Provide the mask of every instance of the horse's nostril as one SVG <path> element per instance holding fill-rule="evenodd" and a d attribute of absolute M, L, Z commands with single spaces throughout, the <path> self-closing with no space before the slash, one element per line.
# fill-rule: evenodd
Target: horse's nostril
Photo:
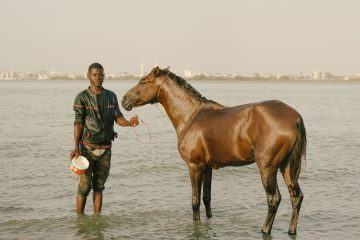
<path fill-rule="evenodd" d="M 132 104 L 129 98 L 125 96 L 124 96 L 121 101 L 121 103 L 124 109 L 128 111 L 130 111 L 132 108 Z"/>
<path fill-rule="evenodd" d="M 132 105 L 130 104 L 125 104 L 124 108 L 126 109 L 124 110 L 130 111 L 132 109 Z"/>

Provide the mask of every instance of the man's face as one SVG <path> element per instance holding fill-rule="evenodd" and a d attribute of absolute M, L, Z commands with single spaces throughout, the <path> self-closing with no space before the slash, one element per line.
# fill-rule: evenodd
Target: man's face
<path fill-rule="evenodd" d="M 104 75 L 103 70 L 95 68 L 94 68 L 89 72 L 88 73 L 88 79 L 90 80 L 90 84 L 97 87 L 101 87 L 103 83 L 104 77 Z"/>

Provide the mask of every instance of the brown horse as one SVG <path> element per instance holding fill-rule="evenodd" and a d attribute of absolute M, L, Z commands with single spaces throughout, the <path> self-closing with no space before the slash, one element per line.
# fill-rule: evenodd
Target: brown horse
<path fill-rule="evenodd" d="M 230 107 L 226 107 L 202 96 L 188 83 L 168 70 L 156 67 L 147 75 L 141 79 L 139 83 L 127 92 L 122 99 L 122 106 L 127 110 L 150 103 L 160 102 L 164 107 L 176 131 L 178 139 L 178 149 L 181 156 L 188 166 L 192 187 L 192 197 L 193 219 L 200 220 L 200 207 L 201 189 L 203 185 L 203 199 L 206 209 L 206 214 L 209 219 L 212 215 L 210 206 L 211 196 L 211 189 L 212 169 L 228 166 L 241 166 L 256 162 L 260 173 L 262 182 L 267 195 L 268 211 L 262 230 L 263 234 L 270 234 L 273 223 L 281 198 L 277 182 L 277 170 L 280 169 L 290 194 L 292 205 L 292 213 L 289 230 L 289 234 L 296 234 L 296 230 L 299 212 L 303 198 L 303 194 L 298 183 L 302 157 L 306 154 L 306 136 L 304 124 L 301 115 L 291 107 L 279 101 L 273 100 Z"/>

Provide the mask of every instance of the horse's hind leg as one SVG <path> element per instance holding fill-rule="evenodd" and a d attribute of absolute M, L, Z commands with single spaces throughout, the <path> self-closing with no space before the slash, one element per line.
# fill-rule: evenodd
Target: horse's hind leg
<path fill-rule="evenodd" d="M 271 168 L 268 168 L 261 171 L 260 170 L 262 182 L 267 195 L 268 211 L 262 230 L 262 233 L 266 234 L 270 234 L 271 232 L 272 227 L 276 214 L 278 207 L 281 201 L 281 195 L 278 188 L 277 180 L 276 176 L 277 172 L 277 169 L 275 170 Z"/>
<path fill-rule="evenodd" d="M 189 171 L 191 180 L 192 190 L 192 200 L 193 216 L 193 220 L 200 220 L 200 209 L 201 191 L 202 181 L 203 169 L 198 166 L 189 164 Z"/>
<path fill-rule="evenodd" d="M 290 163 L 287 163 L 287 165 L 283 167 L 281 167 L 281 171 L 285 181 L 287 187 L 289 191 L 292 204 L 292 214 L 290 222 L 290 224 L 288 232 L 290 235 L 296 235 L 296 231 L 299 213 L 303 199 L 303 194 L 299 185 L 297 181 L 298 176 L 294 177 L 290 176 L 292 175 L 290 165 Z M 296 179 L 297 180 L 292 180 L 292 179 Z"/>
<path fill-rule="evenodd" d="M 211 218 L 212 217 L 211 206 L 210 204 L 211 200 L 211 190 L 212 172 L 212 168 L 210 167 L 211 168 L 206 168 L 203 173 L 203 200 L 206 210 L 206 214 L 207 218 Z"/>

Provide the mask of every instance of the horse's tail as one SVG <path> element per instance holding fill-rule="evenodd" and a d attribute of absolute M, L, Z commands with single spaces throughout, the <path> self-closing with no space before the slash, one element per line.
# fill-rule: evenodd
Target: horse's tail
<path fill-rule="evenodd" d="M 301 162 L 303 157 L 305 161 L 306 159 L 306 144 L 307 146 L 306 132 L 304 124 L 303 119 L 300 117 L 297 122 L 297 137 L 294 145 L 289 157 L 290 169 L 291 175 L 291 179 L 292 183 L 296 183 L 298 179 L 300 173 L 301 167 Z"/>

